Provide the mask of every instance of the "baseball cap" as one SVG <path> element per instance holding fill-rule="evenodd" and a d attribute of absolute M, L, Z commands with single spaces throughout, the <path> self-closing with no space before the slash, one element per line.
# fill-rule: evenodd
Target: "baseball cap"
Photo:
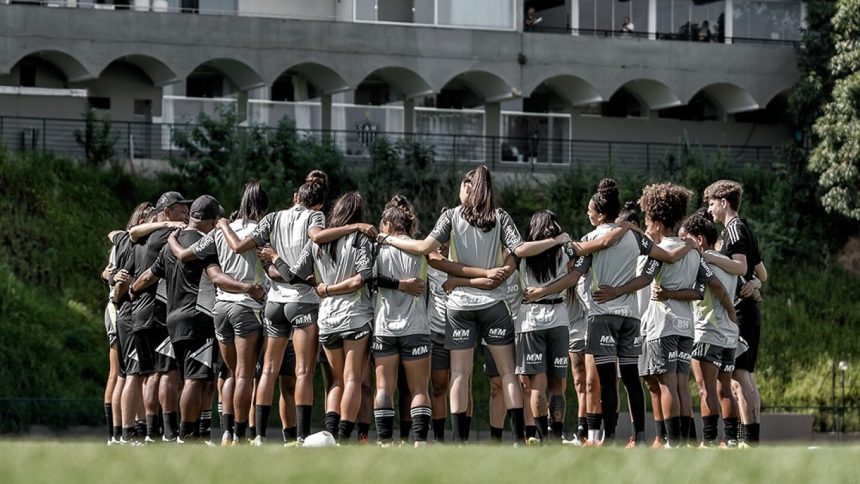
<path fill-rule="evenodd" d="M 160 212 L 169 207 L 173 205 L 178 203 L 185 204 L 189 204 L 193 201 L 185 199 L 179 192 L 174 191 L 170 191 L 165 193 L 160 196 L 156 204 L 156 211 Z"/>
<path fill-rule="evenodd" d="M 200 220 L 208 220 L 218 218 L 223 213 L 223 209 L 215 198 L 208 195 L 202 195 L 193 201 L 189 213 L 190 217 Z"/>

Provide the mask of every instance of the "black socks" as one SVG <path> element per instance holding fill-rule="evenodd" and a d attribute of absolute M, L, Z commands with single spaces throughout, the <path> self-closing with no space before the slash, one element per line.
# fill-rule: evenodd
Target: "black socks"
<path fill-rule="evenodd" d="M 271 405 L 255 405 L 255 418 L 256 428 L 258 435 L 265 439 L 266 438 L 268 422 L 271 409 Z"/>

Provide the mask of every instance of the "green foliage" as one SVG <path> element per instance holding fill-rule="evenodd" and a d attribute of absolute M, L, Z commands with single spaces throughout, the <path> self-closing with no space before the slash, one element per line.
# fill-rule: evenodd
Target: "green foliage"
<path fill-rule="evenodd" d="M 253 179 L 261 180 L 273 207 L 290 206 L 293 194 L 303 182 L 305 176 L 311 169 L 321 169 L 328 174 L 331 192 L 338 192 L 353 186 L 342 166 L 342 156 L 331 144 L 298 134 L 291 120 L 284 118 L 274 129 L 258 126 L 244 127 L 239 125 L 235 107 L 220 107 L 217 116 L 212 117 L 200 112 L 194 124 L 177 128 L 173 133 L 173 141 L 183 152 L 182 156 L 170 161 L 176 170 L 174 175 L 165 175 L 165 182 L 185 194 L 209 194 L 217 198 L 228 211 L 237 209 L 245 183 Z"/>
<path fill-rule="evenodd" d="M 831 22 L 835 53 L 829 64 L 829 74 L 833 80 L 832 95 L 821 111 L 813 127 L 816 137 L 816 144 L 809 158 L 809 167 L 819 175 L 818 183 L 823 192 L 821 196 L 822 203 L 828 211 L 842 214 L 856 220 L 860 220 L 860 152 L 860 76 L 860 44 L 857 40 L 860 29 L 860 0 L 842 0 L 836 3 L 836 9 Z M 814 82 L 803 87 L 813 90 Z"/>
<path fill-rule="evenodd" d="M 98 166 L 113 159 L 115 155 L 115 145 L 119 138 L 119 133 L 112 131 L 112 124 L 109 114 L 103 118 L 99 118 L 92 106 L 88 105 L 84 114 L 85 126 L 84 131 L 79 130 L 75 130 L 73 134 L 77 143 L 84 149 L 85 159 L 93 165 Z"/>

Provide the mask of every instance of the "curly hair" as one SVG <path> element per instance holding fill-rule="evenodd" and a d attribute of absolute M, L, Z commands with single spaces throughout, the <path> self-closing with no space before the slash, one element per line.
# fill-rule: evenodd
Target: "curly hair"
<path fill-rule="evenodd" d="M 414 207 L 406 197 L 400 194 L 396 194 L 392 198 L 385 206 L 383 212 L 379 227 L 381 232 L 383 224 L 387 224 L 396 232 L 401 232 L 413 237 L 416 235 L 419 229 L 419 222 Z"/>
<path fill-rule="evenodd" d="M 677 223 L 682 220 L 687 211 L 687 206 L 693 192 L 685 187 L 669 183 L 646 185 L 639 200 L 639 205 L 647 217 L 654 221 L 659 222 L 666 228 L 674 228 Z"/>
<path fill-rule="evenodd" d="M 704 192 L 704 198 L 706 202 L 712 199 L 725 199 L 733 211 L 739 211 L 741 200 L 743 193 L 743 188 L 741 184 L 735 181 L 723 179 L 713 183 L 706 188 Z"/>
<path fill-rule="evenodd" d="M 607 221 L 615 220 L 618 216 L 621 208 L 621 205 L 617 183 L 613 179 L 605 178 L 599 182 L 597 192 L 592 196 L 591 201 L 594 202 L 596 211 L 600 214 L 604 215 Z"/>
<path fill-rule="evenodd" d="M 685 231 L 691 235 L 704 237 L 709 246 L 715 245 L 718 239 L 718 233 L 716 225 L 711 218 L 705 209 L 701 209 L 689 217 L 683 222 L 682 227 Z"/>

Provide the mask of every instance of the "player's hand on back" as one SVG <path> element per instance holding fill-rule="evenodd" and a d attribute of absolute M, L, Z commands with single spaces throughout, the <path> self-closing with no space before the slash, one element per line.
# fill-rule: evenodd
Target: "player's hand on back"
<path fill-rule="evenodd" d="M 409 294 L 413 296 L 420 296 L 424 291 L 424 284 L 421 279 L 413 278 L 408 279 L 399 281 L 398 289 Z"/>

